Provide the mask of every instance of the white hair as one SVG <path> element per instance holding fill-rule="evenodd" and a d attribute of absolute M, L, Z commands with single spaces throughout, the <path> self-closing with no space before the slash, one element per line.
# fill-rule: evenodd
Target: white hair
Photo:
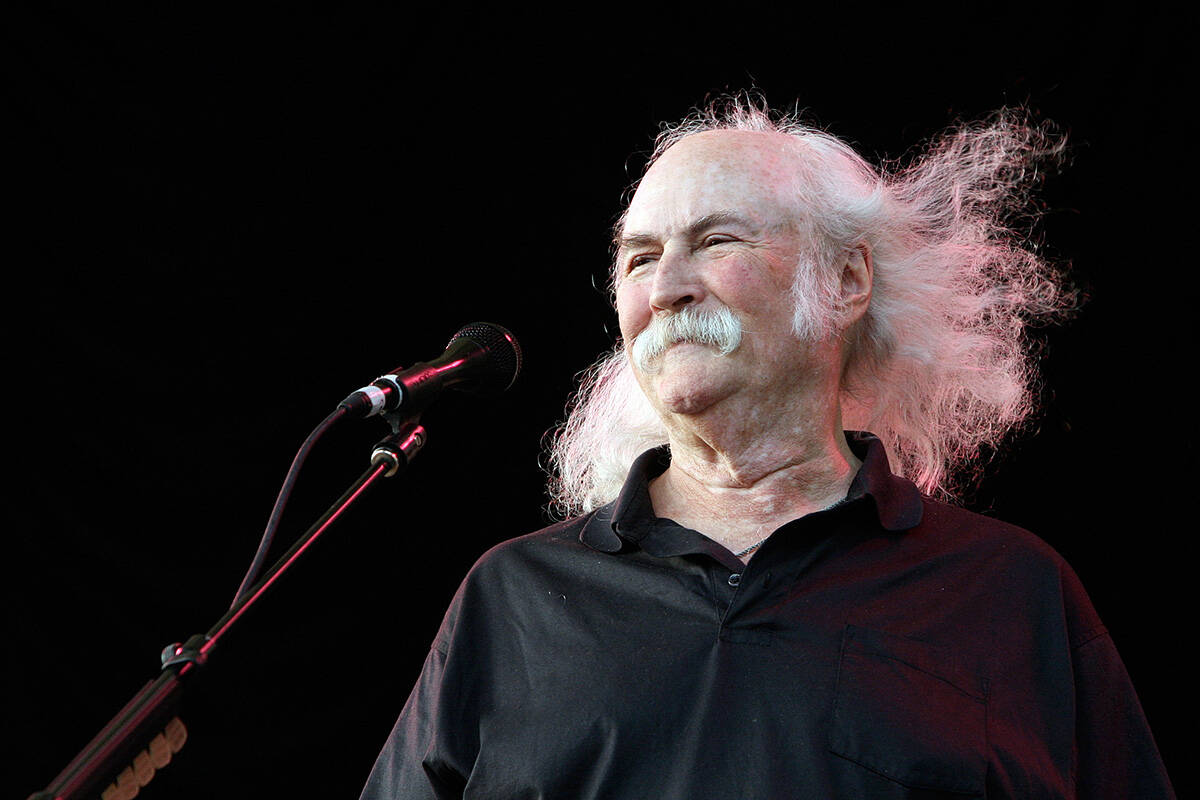
<path fill-rule="evenodd" d="M 775 116 L 762 103 L 725 97 L 661 132 L 646 168 L 686 136 L 713 130 L 749 130 L 784 135 L 799 164 L 794 192 L 802 232 L 810 248 L 796 275 L 794 332 L 805 339 L 841 336 L 845 343 L 840 399 L 846 428 L 874 431 L 885 443 L 894 470 L 914 481 L 923 492 L 949 497 L 979 476 L 979 450 L 995 446 L 1033 414 L 1036 373 L 1027 328 L 1035 321 L 1065 316 L 1077 302 L 1058 270 L 1038 255 L 1012 223 L 1034 219 L 1029 194 L 1039 181 L 1038 165 L 1060 158 L 1064 139 L 1010 111 L 951 129 L 906 166 L 873 167 L 843 140 L 802 123 L 796 115 Z M 565 421 L 554 433 L 550 446 L 552 510 L 564 516 L 588 511 L 615 498 L 634 459 L 644 450 L 667 443 L 667 431 L 638 387 L 620 344 L 584 374 Z M 836 328 L 840 265 L 848 252 L 861 248 L 870 253 L 874 268 L 872 299 L 864 316 L 848 330 Z"/>

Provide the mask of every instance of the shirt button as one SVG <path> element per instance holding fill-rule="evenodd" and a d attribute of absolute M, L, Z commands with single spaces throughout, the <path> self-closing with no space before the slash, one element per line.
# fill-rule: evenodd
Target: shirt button
<path fill-rule="evenodd" d="M 741 573 L 732 573 L 728 578 L 728 584 L 732 587 L 737 587 L 740 583 L 741 577 Z"/>

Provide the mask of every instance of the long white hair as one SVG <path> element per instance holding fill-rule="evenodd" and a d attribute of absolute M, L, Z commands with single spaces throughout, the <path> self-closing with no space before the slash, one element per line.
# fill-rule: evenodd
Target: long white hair
<path fill-rule="evenodd" d="M 662 131 L 645 169 L 686 136 L 705 131 L 735 129 L 787 135 L 800 166 L 794 192 L 810 249 L 793 285 L 797 336 L 842 336 L 846 346 L 840 398 L 846 428 L 873 431 L 885 443 L 894 471 L 912 479 L 923 492 L 949 497 L 978 477 L 980 449 L 994 447 L 1035 411 L 1036 368 L 1027 329 L 1033 322 L 1065 316 L 1077 303 L 1060 270 L 1046 261 L 1020 231 L 1035 217 L 1030 194 L 1040 180 L 1039 166 L 1060 160 L 1065 141 L 1046 126 L 1032 125 L 1023 114 L 1003 110 L 984 120 L 953 127 L 909 163 L 872 166 L 843 140 L 805 124 L 795 115 L 775 115 L 761 101 L 724 97 Z M 564 423 L 553 432 L 549 447 L 551 509 L 564 516 L 589 511 L 615 498 L 634 459 L 646 449 L 668 443 L 666 429 L 639 388 L 620 342 L 583 374 Z M 868 248 L 874 263 L 874 287 L 867 313 L 850 330 L 831 330 L 842 255 L 856 248 Z"/>

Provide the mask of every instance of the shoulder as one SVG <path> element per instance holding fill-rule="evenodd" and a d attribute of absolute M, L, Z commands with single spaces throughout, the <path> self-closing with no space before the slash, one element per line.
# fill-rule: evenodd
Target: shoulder
<path fill-rule="evenodd" d="M 593 551 L 581 542 L 580 534 L 594 513 L 558 522 L 542 529 L 498 543 L 482 554 L 468 573 L 467 580 L 482 580 L 531 569 L 568 566 L 572 562 Z"/>
<path fill-rule="evenodd" d="M 488 618 L 512 613 L 528 602 L 532 589 L 547 584 L 560 585 L 588 572 L 589 564 L 604 556 L 581 542 L 580 533 L 592 514 L 559 522 L 534 532 L 503 541 L 491 547 L 477 559 L 460 584 L 445 616 L 438 639 L 445 640 L 455 631 L 481 617 Z"/>
<path fill-rule="evenodd" d="M 928 560 L 947 560 L 978 583 L 976 589 L 993 597 L 997 605 L 1014 611 L 1032 604 L 1059 608 L 1069 627 L 1072 644 L 1080 644 L 1105 630 L 1076 573 L 1059 552 L 1038 535 L 1019 526 L 963 508 L 924 497 L 924 513 L 921 523 L 907 534 Z"/>
<path fill-rule="evenodd" d="M 1038 535 L 1019 526 L 954 505 L 923 497 L 923 512 L 921 522 L 910 532 L 930 548 L 970 552 L 980 557 L 1006 558 L 1021 562 L 1031 567 L 1036 566 L 1056 572 L 1066 564 L 1058 552 Z"/>

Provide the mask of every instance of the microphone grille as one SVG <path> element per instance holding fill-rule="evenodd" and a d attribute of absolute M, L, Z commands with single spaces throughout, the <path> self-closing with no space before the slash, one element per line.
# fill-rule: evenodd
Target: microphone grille
<path fill-rule="evenodd" d="M 486 350 L 488 354 L 484 365 L 480 365 L 483 371 L 472 390 L 481 393 L 497 393 L 505 391 L 515 382 L 522 365 L 522 352 L 515 336 L 502 326 L 487 322 L 473 322 L 460 329 L 450 340 L 447 347 L 461 339 L 467 339 Z"/>

